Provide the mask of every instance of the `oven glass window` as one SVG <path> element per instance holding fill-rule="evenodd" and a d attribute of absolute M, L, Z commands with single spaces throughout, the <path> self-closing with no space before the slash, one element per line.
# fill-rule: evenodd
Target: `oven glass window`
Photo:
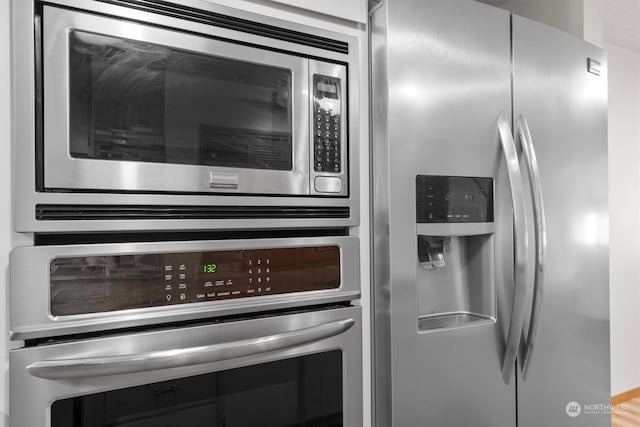
<path fill-rule="evenodd" d="M 333 351 L 202 375 L 61 400 L 54 402 L 51 408 L 51 427 L 173 427 L 178 426 L 201 427 L 290 427 L 298 426 L 313 427 L 328 427 L 343 426 L 342 361 L 342 351 Z"/>
<path fill-rule="evenodd" d="M 292 70 L 196 53 L 149 43 L 101 35 L 76 30 L 69 33 L 70 65 L 70 156 L 76 158 L 197 165 L 272 170 L 292 170 Z"/>

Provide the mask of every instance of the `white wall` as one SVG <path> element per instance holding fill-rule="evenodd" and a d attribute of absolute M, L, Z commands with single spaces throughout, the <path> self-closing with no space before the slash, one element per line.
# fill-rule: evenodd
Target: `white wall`
<path fill-rule="evenodd" d="M 508 0 L 502 7 L 516 14 L 560 29 L 573 34 L 579 37 L 583 35 L 584 20 L 583 18 L 584 0 Z"/>
<path fill-rule="evenodd" d="M 604 0 L 508 0 L 501 7 L 521 16 L 543 23 L 582 38 L 598 46 L 602 46 L 602 17 L 604 5 Z"/>
<path fill-rule="evenodd" d="M 609 64 L 609 189 L 610 216 L 610 287 L 612 394 L 615 395 L 640 386 L 640 368 L 637 362 L 640 358 L 640 318 L 639 314 L 640 296 L 640 130 L 640 55 L 611 44 L 606 44 Z"/>
<path fill-rule="evenodd" d="M 0 427 L 8 426 L 7 416 L 8 412 L 8 349 L 7 345 L 8 339 L 8 254 L 11 247 L 12 235 L 10 200 L 10 172 L 11 168 L 10 143 L 11 136 L 10 125 L 10 91 L 9 18 L 9 0 L 0 0 L 0 146 L 2 155 L 0 155 L 0 286 L 0 299 L 4 305 L 0 311 L 0 379 Z"/>
<path fill-rule="evenodd" d="M 585 40 L 597 46 L 603 47 L 603 17 L 605 4 L 603 0 L 584 0 L 583 13 L 584 20 L 583 31 L 583 36 Z"/>

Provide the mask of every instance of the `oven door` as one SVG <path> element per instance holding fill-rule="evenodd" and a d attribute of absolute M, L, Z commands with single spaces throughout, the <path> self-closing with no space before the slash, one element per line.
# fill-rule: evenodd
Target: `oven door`
<path fill-rule="evenodd" d="M 340 82 L 344 91 L 346 66 L 321 62 L 298 56 L 222 39 L 213 26 L 209 35 L 172 30 L 165 27 L 69 10 L 45 5 L 42 12 L 44 105 L 43 169 L 40 190 L 119 191 L 188 193 L 230 193 L 264 195 L 306 195 L 323 191 L 346 196 L 347 186 L 332 189 L 315 182 L 311 149 L 309 70 Z M 128 18 L 135 19 L 138 12 L 132 11 Z M 347 174 L 342 170 L 334 179 Z M 189 30 L 186 20 L 182 30 Z"/>
<path fill-rule="evenodd" d="M 223 427 L 362 426 L 361 312 L 358 306 L 228 322 L 39 345 L 10 351 L 10 424 L 15 427 L 69 427 L 218 426 Z"/>

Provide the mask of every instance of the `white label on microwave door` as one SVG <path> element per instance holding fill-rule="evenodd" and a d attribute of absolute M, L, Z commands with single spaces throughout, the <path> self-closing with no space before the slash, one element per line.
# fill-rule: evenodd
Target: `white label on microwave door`
<path fill-rule="evenodd" d="M 210 188 L 238 189 L 238 173 L 230 173 L 210 171 L 210 182 L 209 184 Z"/>
<path fill-rule="evenodd" d="M 338 193 L 342 192 L 343 186 L 342 179 L 338 177 L 319 176 L 316 177 L 314 182 L 316 191 L 322 193 Z"/>

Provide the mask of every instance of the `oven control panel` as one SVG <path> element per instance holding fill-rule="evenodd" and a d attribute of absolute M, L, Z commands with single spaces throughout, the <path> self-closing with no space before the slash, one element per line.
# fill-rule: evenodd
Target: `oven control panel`
<path fill-rule="evenodd" d="M 316 172 L 325 172 L 340 173 L 342 168 L 341 145 L 341 128 L 342 124 L 341 109 L 340 79 L 338 78 L 314 74 L 313 78 L 314 92 L 314 168 Z"/>
<path fill-rule="evenodd" d="M 50 308 L 52 316 L 64 316 L 115 311 L 120 310 L 215 301 L 319 290 L 336 289 L 341 286 L 341 256 L 339 246 L 312 246 L 262 249 L 133 254 L 94 256 L 56 257 L 50 263 Z"/>

